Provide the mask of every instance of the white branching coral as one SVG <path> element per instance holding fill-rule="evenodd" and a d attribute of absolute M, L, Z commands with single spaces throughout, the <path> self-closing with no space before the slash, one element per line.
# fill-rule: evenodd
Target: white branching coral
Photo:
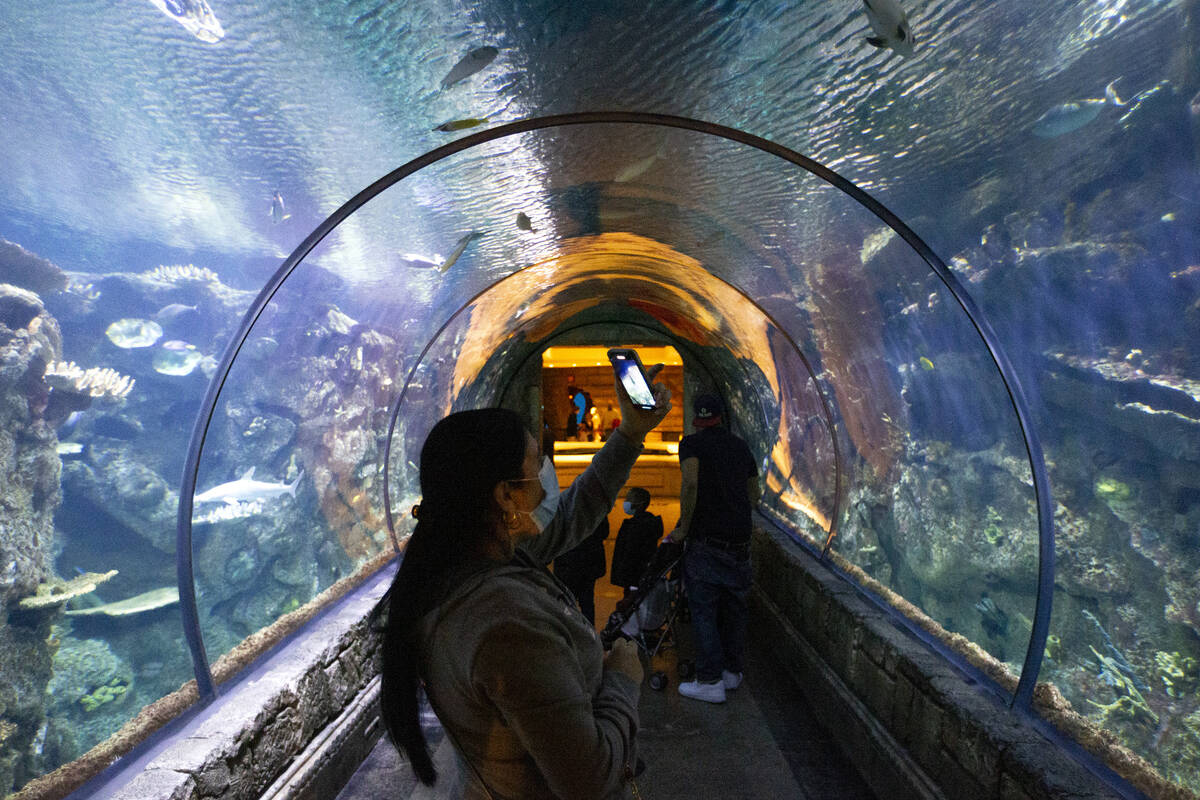
<path fill-rule="evenodd" d="M 117 569 L 102 573 L 84 573 L 70 580 L 52 579 L 36 587 L 35 594 L 20 600 L 19 605 L 22 609 L 37 609 L 61 606 L 71 599 L 95 591 L 98 585 L 109 580 L 118 574 Z"/>
<path fill-rule="evenodd" d="M 214 271 L 205 267 L 197 267 L 191 264 L 185 265 L 167 265 L 159 266 L 145 274 L 146 277 L 156 280 L 168 282 L 195 281 L 209 283 L 221 283 L 218 274 Z"/>
<path fill-rule="evenodd" d="M 264 513 L 264 503 L 260 500 L 246 502 L 235 502 L 217 508 L 202 515 L 193 517 L 193 524 L 203 524 L 240 519 L 259 514 Z"/>
<path fill-rule="evenodd" d="M 54 389 L 74 392 L 96 398 L 122 399 L 131 392 L 136 380 L 129 376 L 124 376 L 110 368 L 91 368 L 85 369 L 72 362 L 58 362 L 47 364 L 44 380 Z"/>

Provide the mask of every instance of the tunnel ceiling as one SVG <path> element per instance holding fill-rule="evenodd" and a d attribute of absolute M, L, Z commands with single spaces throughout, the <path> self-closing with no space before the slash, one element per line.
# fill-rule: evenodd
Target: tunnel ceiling
<path fill-rule="evenodd" d="M 686 3 L 364 2 L 210 3 L 216 24 L 200 24 L 195 11 L 172 17 L 148 1 L 120 6 L 85 0 L 46 7 L 7 3 L 0 32 L 0 89 L 7 127 L 0 145 L 0 208 L 30 228 L 10 232 L 38 248 L 38 227 L 48 224 L 88 234 L 90 269 L 118 269 L 135 253 L 208 250 L 261 260 L 264 272 L 330 212 L 377 176 L 456 135 L 433 129 L 454 120 L 486 120 L 486 125 L 542 114 L 601 109 L 656 111 L 706 119 L 770 138 L 828 164 L 905 212 L 904 192 L 937 192 L 930 174 L 954 175 L 956 165 L 981 184 L 1029 141 L 1028 129 L 1043 110 L 1064 99 L 1101 96 L 1108 77 L 1096 70 L 1094 49 L 1120 36 L 1125 86 L 1145 89 L 1155 47 L 1178 38 L 1167 2 L 1042 3 L 1038 2 L 909 4 L 918 55 L 909 61 L 865 44 L 868 27 L 859 3 Z M 498 55 L 485 69 L 444 89 L 441 84 L 459 60 L 479 46 L 497 47 Z M 412 253 L 446 255 L 463 231 L 413 231 Z M 541 193 L 558 180 L 554 165 L 529 161 L 509 166 Z M 379 231 L 344 236 L 330 256 L 348 262 L 362 257 Z M 655 153 L 632 146 L 604 162 L 611 178 Z M 426 203 L 471 203 L 467 196 L 428 195 Z M 277 223 L 270 212 L 276 190 L 286 204 Z"/>

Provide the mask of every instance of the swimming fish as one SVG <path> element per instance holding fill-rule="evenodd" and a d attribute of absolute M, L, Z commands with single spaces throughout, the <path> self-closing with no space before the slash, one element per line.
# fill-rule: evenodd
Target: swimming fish
<path fill-rule="evenodd" d="M 189 345 L 188 348 L 167 348 L 161 349 L 155 353 L 152 362 L 153 369 L 161 374 L 176 376 L 185 376 L 191 374 L 194 370 L 204 359 L 203 355 L 195 351 L 194 346 Z"/>
<path fill-rule="evenodd" d="M 174 320 L 182 315 L 197 311 L 199 306 L 193 305 L 187 305 L 179 303 L 173 303 L 165 306 L 158 310 L 153 316 L 157 321 L 164 322 Z"/>
<path fill-rule="evenodd" d="M 206 0 L 150 0 L 151 3 L 163 13 L 178 23 L 199 40 L 212 44 L 219 42 L 224 37 L 225 32 Z"/>
<path fill-rule="evenodd" d="M 660 159 L 664 156 L 664 145 L 660 144 L 656 151 L 651 155 L 638 161 L 628 165 L 617 173 L 613 180 L 618 183 L 630 182 L 640 177 L 644 174 Z"/>
<path fill-rule="evenodd" d="M 516 218 L 516 224 L 519 229 L 526 231 L 534 231 L 530 218 L 523 212 L 519 212 Z"/>
<path fill-rule="evenodd" d="M 276 190 L 273 195 L 270 207 L 269 215 L 274 223 L 277 224 L 285 220 L 290 218 L 290 214 L 286 213 L 284 201 L 280 192 Z"/>
<path fill-rule="evenodd" d="M 455 248 L 439 268 L 442 273 L 446 273 L 460 257 L 469 245 L 474 241 L 485 234 L 481 232 L 475 231 L 465 235 L 458 240 Z"/>
<path fill-rule="evenodd" d="M 74 432 L 83 416 L 81 411 L 72 411 L 67 417 L 63 423 L 57 430 L 57 435 L 60 440 L 68 437 Z M 1175 277 L 1174 273 L 1171 277 Z"/>
<path fill-rule="evenodd" d="M 287 494 L 294 498 L 297 485 L 303 477 L 303 470 L 291 484 L 262 482 L 253 480 L 255 468 L 251 467 L 239 479 L 219 485 L 194 496 L 193 501 L 197 504 L 211 502 L 223 502 L 227 504 L 243 503 L 271 499 Z"/>
<path fill-rule="evenodd" d="M 423 269 L 439 269 L 444 261 L 439 257 L 431 258 L 418 254 L 405 253 L 399 256 L 404 265 L 410 268 Z"/>
<path fill-rule="evenodd" d="M 157 323 L 149 320 L 133 318 L 123 318 L 109 325 L 105 332 L 110 341 L 115 345 L 124 349 L 131 349 L 152 346 L 163 334 L 163 330 Z"/>
<path fill-rule="evenodd" d="M 57 454 L 61 456 L 69 456 L 78 455 L 82 453 L 84 445 L 78 442 L 60 442 L 56 447 Z"/>
<path fill-rule="evenodd" d="M 1043 138 L 1052 138 L 1075 131 L 1093 121 L 1106 106 L 1110 104 L 1119 107 L 1127 104 L 1116 95 L 1115 84 L 1118 79 L 1114 79 L 1105 88 L 1105 98 L 1093 98 L 1067 102 L 1053 107 L 1040 116 L 1033 124 L 1032 131 L 1036 136 Z"/>
<path fill-rule="evenodd" d="M 919 358 L 918 362 L 923 369 L 927 371 L 931 371 L 935 369 L 933 362 L 928 358 L 924 356 Z"/>
<path fill-rule="evenodd" d="M 472 128 L 483 124 L 487 122 L 487 118 L 466 118 L 446 122 L 434 128 L 433 131 L 448 132 L 453 132 Z"/>
<path fill-rule="evenodd" d="M 499 50 L 492 46 L 484 46 L 472 50 L 458 62 L 452 68 L 443 79 L 441 83 L 441 88 L 446 89 L 458 82 L 484 69 L 497 57 Z"/>
<path fill-rule="evenodd" d="M 902 56 L 912 57 L 914 44 L 906 14 L 896 0 L 863 0 L 864 10 L 870 24 L 876 35 L 867 37 L 867 42 L 877 48 L 889 47 Z"/>

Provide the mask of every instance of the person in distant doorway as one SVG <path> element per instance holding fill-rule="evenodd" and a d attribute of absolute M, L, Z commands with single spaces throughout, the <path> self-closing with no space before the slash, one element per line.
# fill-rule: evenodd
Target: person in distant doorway
<path fill-rule="evenodd" d="M 581 397 L 582 393 L 576 388 L 572 386 L 568 388 L 569 410 L 567 415 L 565 436 L 567 440 L 573 440 L 577 438 L 579 427 L 579 412 L 576 403 L 576 398 Z"/>
<path fill-rule="evenodd" d="M 702 394 L 693 401 L 693 424 L 697 432 L 681 439 L 679 450 L 681 473 L 681 514 L 678 526 L 666 537 L 669 542 L 688 542 L 684 557 L 684 580 L 696 643 L 696 680 L 679 684 L 679 692 L 686 697 L 714 703 L 725 702 L 727 690 L 739 688 L 743 678 L 743 663 L 748 615 L 748 599 L 752 577 L 750 559 L 751 513 L 759 498 L 757 467 L 747 444 L 722 425 L 725 406 L 716 395 Z"/>
<path fill-rule="evenodd" d="M 572 401 L 574 408 L 575 418 L 574 439 L 582 441 L 586 432 L 586 419 L 585 414 L 588 404 L 588 396 L 586 392 L 577 388 L 572 397 Z"/>
<path fill-rule="evenodd" d="M 620 425 L 620 415 L 618 410 L 614 408 L 613 402 L 609 402 L 602 416 L 603 439 L 606 441 L 608 436 Z"/>
<path fill-rule="evenodd" d="M 626 598 L 638 586 L 655 553 L 663 532 L 663 522 L 661 517 L 648 512 L 651 496 L 647 489 L 632 486 L 627 492 L 622 508 L 629 518 L 623 521 L 617 535 L 609 580 L 614 586 L 623 587 Z"/>
<path fill-rule="evenodd" d="M 604 516 L 593 533 L 573 549 L 558 556 L 553 563 L 554 574 L 569 588 L 576 599 L 583 615 L 595 626 L 595 607 L 594 592 L 595 582 L 607 573 L 607 559 L 604 544 L 610 533 L 608 519 Z"/>
<path fill-rule="evenodd" d="M 598 409 L 593 405 L 587 411 L 588 417 L 589 441 L 604 440 L 604 434 L 601 415 Z"/>

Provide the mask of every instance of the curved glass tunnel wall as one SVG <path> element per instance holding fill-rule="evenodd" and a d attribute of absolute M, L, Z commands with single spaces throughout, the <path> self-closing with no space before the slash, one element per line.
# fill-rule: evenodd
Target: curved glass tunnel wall
<path fill-rule="evenodd" d="M 820 542 L 842 508 L 838 551 L 953 631 L 962 633 L 1018 672 L 1030 635 L 1037 584 L 1038 531 L 1029 461 L 1005 385 L 972 323 L 923 258 L 879 219 L 841 191 L 774 155 L 711 135 L 644 124 L 596 124 L 467 138 L 474 146 L 430 164 L 370 199 L 308 251 L 304 244 L 279 273 L 287 278 L 263 306 L 216 404 L 198 471 L 198 499 L 221 502 L 206 539 L 195 536 L 197 599 L 209 657 L 221 655 L 242 635 L 306 600 L 366 556 L 384 549 L 381 465 L 389 396 L 403 391 L 389 466 L 393 507 L 408 509 L 417 498 L 414 463 L 425 433 L 447 410 L 495 401 L 507 366 L 588 312 L 644 323 L 713 356 L 709 365 L 764 466 L 764 513 Z M 296 502 L 286 514 L 264 515 L 221 496 L 254 461 L 272 465 L 265 493 L 278 500 L 300 478 Z"/>

